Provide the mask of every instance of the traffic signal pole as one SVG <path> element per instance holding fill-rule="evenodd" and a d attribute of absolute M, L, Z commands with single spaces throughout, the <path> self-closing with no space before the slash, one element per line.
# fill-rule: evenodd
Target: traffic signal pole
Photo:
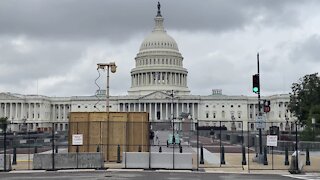
<path fill-rule="evenodd" d="M 259 83 L 258 99 L 258 115 L 260 116 L 262 115 L 261 111 L 260 96 L 260 80 L 259 65 L 259 52 L 257 55 L 257 68 Z M 260 157 L 262 157 L 262 131 L 260 127 L 259 130 L 259 160 L 260 162 Z"/>

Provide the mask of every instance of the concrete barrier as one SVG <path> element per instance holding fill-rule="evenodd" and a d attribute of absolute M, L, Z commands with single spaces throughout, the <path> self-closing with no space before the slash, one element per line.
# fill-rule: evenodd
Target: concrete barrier
<path fill-rule="evenodd" d="M 11 156 L 10 154 L 6 154 L 6 170 L 8 171 L 12 170 L 11 163 Z M 0 171 L 4 171 L 4 154 L 0 154 Z"/>
<path fill-rule="evenodd" d="M 175 165 L 174 168 L 177 169 L 192 169 L 192 153 L 178 153 L 180 154 L 175 154 L 174 157 L 175 160 L 174 165 Z"/>
<path fill-rule="evenodd" d="M 137 168 L 150 169 L 148 168 L 155 169 L 192 169 L 192 153 L 175 153 L 174 156 L 173 156 L 173 153 L 167 152 L 161 152 L 163 153 L 155 152 L 150 153 L 146 152 L 125 152 L 127 153 L 123 153 L 124 160 L 123 161 L 123 167 L 126 168 Z M 174 167 L 173 164 L 173 158 L 174 157 Z"/>
<path fill-rule="evenodd" d="M 148 169 L 149 167 L 149 152 L 123 152 L 123 167 L 126 168 L 139 168 Z"/>
<path fill-rule="evenodd" d="M 54 161 L 55 169 L 63 169 L 84 168 L 103 168 L 103 161 L 100 161 L 104 158 L 103 157 L 101 153 L 60 153 L 54 155 Z M 52 169 L 52 154 L 34 154 L 33 161 L 33 169 Z"/>
<path fill-rule="evenodd" d="M 163 153 L 151 153 L 151 155 L 150 162 L 151 160 L 150 167 L 152 169 L 172 169 L 173 167 L 173 153 L 165 152 L 161 152 Z M 176 157 L 176 154 L 175 155 Z"/>

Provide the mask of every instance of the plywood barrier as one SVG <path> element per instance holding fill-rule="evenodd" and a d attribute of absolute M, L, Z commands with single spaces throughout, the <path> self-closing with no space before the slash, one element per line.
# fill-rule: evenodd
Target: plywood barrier
<path fill-rule="evenodd" d="M 149 124 L 148 113 L 140 112 L 111 112 L 108 114 L 105 112 L 70 112 L 69 131 L 69 146 L 68 148 L 69 152 L 76 152 L 76 146 L 72 146 L 72 134 L 83 134 L 83 145 L 79 146 L 79 152 L 95 152 L 98 150 L 104 154 L 105 161 L 117 161 L 117 153 L 118 145 L 120 145 L 120 155 L 122 160 L 122 152 L 138 152 L 139 146 L 142 152 L 149 152 Z"/>

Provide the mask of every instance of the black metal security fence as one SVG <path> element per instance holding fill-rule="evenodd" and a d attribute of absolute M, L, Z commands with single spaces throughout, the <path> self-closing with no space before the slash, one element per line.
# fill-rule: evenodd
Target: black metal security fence
<path fill-rule="evenodd" d="M 199 126 L 197 130 L 198 137 L 197 137 L 200 150 L 199 157 L 200 155 L 199 168 L 240 168 L 244 169 L 244 165 L 246 165 L 246 160 L 244 157 L 245 153 L 244 138 L 245 133 L 243 130 L 244 127 L 242 121 L 217 121 L 213 122 L 207 121 L 201 121 Z"/>
<path fill-rule="evenodd" d="M 229 121 L 172 121 L 162 122 L 139 123 L 135 122 L 109 122 L 97 121 L 88 123 L 80 122 L 71 123 L 66 130 L 58 128 L 57 123 L 51 123 L 45 128 L 35 130 L 27 129 L 18 132 L 8 131 L 0 134 L 0 170 L 8 170 L 45 169 L 52 170 L 68 168 L 132 168 L 155 169 L 191 169 L 196 170 L 203 168 L 242 168 L 250 171 L 267 169 L 268 170 L 295 170 L 303 166 L 303 171 L 320 171 L 320 145 L 319 138 L 320 127 L 316 123 L 311 127 L 309 133 L 305 133 L 306 128 L 294 123 L 284 130 L 278 127 L 277 123 L 269 122 L 262 125 L 255 122 Z M 294 155 L 295 150 L 299 150 L 298 157 Z M 257 127 L 261 127 L 261 138 Z M 310 141 L 310 133 L 313 139 Z"/>
<path fill-rule="evenodd" d="M 311 142 L 309 138 L 304 137 L 306 132 L 306 127 L 296 122 L 288 123 L 287 122 L 286 127 L 279 127 L 277 122 L 268 122 L 264 123 L 252 122 L 247 122 L 247 148 L 248 170 L 288 170 L 293 173 L 297 173 L 301 171 L 318 172 L 320 171 L 319 165 L 320 155 L 320 142 L 315 137 Z"/>

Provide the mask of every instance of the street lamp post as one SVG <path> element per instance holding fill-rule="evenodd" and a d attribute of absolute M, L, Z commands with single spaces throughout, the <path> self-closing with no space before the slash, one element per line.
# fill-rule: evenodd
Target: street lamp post
<path fill-rule="evenodd" d="M 109 103 L 109 71 L 111 67 L 111 72 L 113 73 L 117 72 L 116 71 L 117 66 L 116 66 L 115 62 L 110 62 L 112 63 L 98 63 L 97 65 L 99 70 L 100 69 L 106 69 L 107 71 L 107 78 L 106 93 L 106 110 L 108 117 L 108 121 L 109 119 L 109 106 L 110 108 Z"/>
<path fill-rule="evenodd" d="M 116 66 L 115 62 L 111 62 L 109 63 L 98 63 L 97 66 L 98 66 L 97 69 L 106 69 L 107 71 L 107 76 L 106 93 L 106 106 L 107 120 L 108 128 L 107 132 L 109 132 L 109 101 L 109 71 L 111 67 L 111 73 L 115 73 L 116 71 L 117 66 Z M 101 132 L 100 135 L 100 147 L 101 145 L 100 151 L 101 153 L 104 152 L 102 144 L 103 144 L 102 139 L 103 136 Z M 101 128 L 101 122 L 100 124 L 100 130 Z"/>

